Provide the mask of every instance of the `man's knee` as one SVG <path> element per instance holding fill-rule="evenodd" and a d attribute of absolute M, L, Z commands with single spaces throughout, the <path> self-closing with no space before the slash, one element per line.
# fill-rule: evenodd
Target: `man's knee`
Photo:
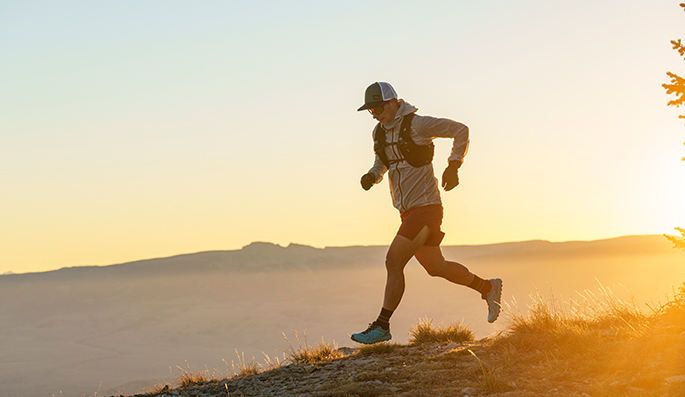
<path fill-rule="evenodd" d="M 402 272 L 404 267 L 406 263 L 403 259 L 394 254 L 388 253 L 385 259 L 385 265 L 388 273 L 398 272 Z"/>

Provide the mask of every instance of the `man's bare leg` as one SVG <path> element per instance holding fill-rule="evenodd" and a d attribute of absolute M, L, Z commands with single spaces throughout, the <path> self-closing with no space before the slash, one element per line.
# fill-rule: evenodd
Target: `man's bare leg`
<path fill-rule="evenodd" d="M 439 246 L 421 246 L 415 254 L 415 255 L 420 264 L 425 268 L 429 275 L 443 278 L 454 283 L 467 286 L 471 284 L 474 279 L 475 275 L 469 271 L 469 269 L 458 263 L 445 260 Z"/>
<path fill-rule="evenodd" d="M 391 336 L 389 328 L 389 321 L 390 317 L 401 301 L 405 288 L 404 269 L 407 263 L 416 252 L 425 242 L 430 235 L 430 231 L 428 227 L 424 227 L 414 240 L 410 240 L 404 236 L 397 235 L 390 246 L 386 255 L 386 265 L 387 275 L 383 306 L 380 314 L 377 320 L 372 323 L 367 330 L 351 335 L 351 339 L 359 343 L 370 344 L 390 340 Z"/>
<path fill-rule="evenodd" d="M 426 225 L 413 241 L 403 236 L 397 235 L 388 250 L 385 263 L 387 274 L 383 308 L 393 312 L 398 306 L 402 298 L 405 288 L 404 268 L 408 262 L 423 245 L 430 235 L 430 230 Z"/>
<path fill-rule="evenodd" d="M 488 322 L 494 322 L 499 316 L 501 305 L 502 279 L 498 279 L 484 280 L 472 273 L 464 266 L 456 262 L 445 261 L 439 246 L 422 246 L 416 251 L 415 256 L 419 262 L 431 276 L 441 277 L 454 283 L 467 286 L 479 292 L 488 305 Z"/>

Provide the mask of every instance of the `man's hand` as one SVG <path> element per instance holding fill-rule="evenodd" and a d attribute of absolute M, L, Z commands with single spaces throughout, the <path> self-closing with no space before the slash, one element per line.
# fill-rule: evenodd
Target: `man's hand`
<path fill-rule="evenodd" d="M 376 180 L 376 176 L 372 173 L 367 173 L 361 177 L 361 185 L 364 190 L 368 191 L 374 184 Z"/>
<path fill-rule="evenodd" d="M 459 184 L 458 169 L 461 163 L 454 161 L 450 162 L 448 166 L 443 173 L 442 178 L 442 186 L 446 191 L 450 191 Z"/>

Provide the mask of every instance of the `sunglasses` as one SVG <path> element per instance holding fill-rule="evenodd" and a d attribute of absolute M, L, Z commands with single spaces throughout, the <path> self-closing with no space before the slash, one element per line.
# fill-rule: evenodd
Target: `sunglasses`
<path fill-rule="evenodd" d="M 382 113 L 383 113 L 385 104 L 382 105 L 368 109 L 369 112 L 374 115 L 378 115 Z"/>

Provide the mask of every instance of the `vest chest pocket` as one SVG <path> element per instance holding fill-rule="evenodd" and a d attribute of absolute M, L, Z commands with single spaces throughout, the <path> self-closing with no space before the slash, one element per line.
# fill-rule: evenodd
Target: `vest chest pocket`
<path fill-rule="evenodd" d="M 398 142 L 399 152 L 406 161 L 412 166 L 417 168 L 431 163 L 434 156 L 434 146 L 433 142 L 426 145 L 417 145 L 410 136 L 411 124 L 415 113 L 411 113 L 403 117 L 400 129 Z M 389 167 L 391 163 L 388 158 L 385 152 L 385 147 L 387 146 L 386 137 L 386 131 L 379 123 L 376 128 L 374 135 L 374 150 L 386 167 Z"/>

